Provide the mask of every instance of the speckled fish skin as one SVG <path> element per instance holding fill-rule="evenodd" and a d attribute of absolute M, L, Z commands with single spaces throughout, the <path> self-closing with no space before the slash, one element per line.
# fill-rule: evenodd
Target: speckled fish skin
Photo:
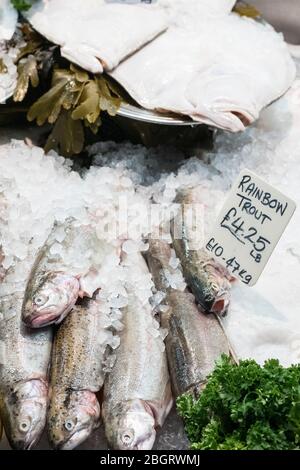
<path fill-rule="evenodd" d="M 107 350 L 107 334 L 113 335 L 107 329 L 107 320 L 102 308 L 103 302 L 85 298 L 82 304 L 75 307 L 60 327 L 55 339 L 52 357 L 50 406 L 48 416 L 48 435 L 52 448 L 68 450 L 76 447 L 85 440 L 100 423 L 100 406 L 97 400 L 96 394 L 102 387 L 105 375 L 103 364 Z"/>
<path fill-rule="evenodd" d="M 224 315 L 227 313 L 230 302 L 230 295 L 231 285 L 229 275 L 225 269 L 220 265 L 207 253 L 205 249 L 192 249 L 192 241 L 189 236 L 189 232 L 191 233 L 190 227 L 186 226 L 187 220 L 183 217 L 176 215 L 171 224 L 171 231 L 174 249 L 181 262 L 183 273 L 187 283 L 195 296 L 197 301 L 205 312 L 209 312 Z M 202 202 L 198 199 L 199 195 L 199 188 L 193 188 L 180 192 L 177 197 L 176 202 L 182 204 L 182 206 L 196 204 Z"/>
<path fill-rule="evenodd" d="M 52 340 L 52 332 L 49 328 L 35 331 L 29 329 L 21 322 L 21 311 L 23 292 L 17 292 L 12 295 L 0 298 L 0 410 L 6 435 L 12 448 L 17 449 L 29 449 L 38 441 L 45 427 L 48 398 L 48 370 L 51 352 Z"/>
<path fill-rule="evenodd" d="M 69 264 L 66 263 L 65 259 L 74 257 L 74 265 L 78 256 L 78 249 L 81 253 L 88 252 L 91 248 L 91 238 L 93 235 L 89 227 L 81 227 L 74 225 L 74 219 L 67 219 L 65 223 L 61 224 L 55 224 L 51 233 L 44 245 L 39 252 L 30 274 L 24 297 L 23 311 L 22 316 L 25 323 L 32 328 L 39 328 L 47 325 L 60 323 L 72 309 L 76 302 L 80 293 L 80 285 L 79 278 L 82 273 L 73 271 Z M 51 248 L 56 242 L 56 237 L 57 231 L 64 229 L 66 234 L 62 244 L 63 250 L 61 254 L 55 255 L 51 254 Z"/>
<path fill-rule="evenodd" d="M 163 346 L 163 341 L 161 337 L 154 338 L 149 332 L 149 317 L 151 318 L 152 313 L 150 304 L 143 305 L 136 295 L 133 288 L 128 288 L 129 302 L 123 313 L 124 330 L 120 334 L 121 343 L 117 353 L 116 362 L 104 385 L 103 417 L 107 439 L 111 448 L 122 450 L 150 450 L 155 441 L 157 427 L 162 425 L 172 405 L 172 400 L 166 356 Z M 143 272 L 147 267 L 140 253 L 135 267 Z"/>
<path fill-rule="evenodd" d="M 169 308 L 166 312 L 161 313 L 161 325 L 169 331 L 165 339 L 168 362 L 174 396 L 178 397 L 184 393 L 192 393 L 197 397 L 205 385 L 207 377 L 213 370 L 216 362 L 222 354 L 230 355 L 230 347 L 225 334 L 215 315 L 211 314 L 205 315 L 198 309 L 193 295 L 186 291 L 182 292 L 168 287 L 167 281 L 164 274 L 166 270 L 173 271 L 169 264 L 171 257 L 171 248 L 166 242 L 159 240 L 150 240 L 147 259 L 154 281 L 156 288 L 166 294 L 165 302 Z"/>

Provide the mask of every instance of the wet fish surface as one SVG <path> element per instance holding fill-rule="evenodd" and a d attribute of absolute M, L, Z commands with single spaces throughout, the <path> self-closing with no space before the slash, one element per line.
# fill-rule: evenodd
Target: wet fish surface
<path fill-rule="evenodd" d="M 176 202 L 182 204 L 182 210 L 176 215 L 171 224 L 171 230 L 173 245 L 177 255 L 181 262 L 183 273 L 187 283 L 195 296 L 197 301 L 205 312 L 209 312 L 226 315 L 230 302 L 231 278 L 228 272 L 220 265 L 207 253 L 205 249 L 194 243 L 193 237 L 196 229 L 193 225 L 194 221 L 185 215 L 187 206 L 189 211 L 194 207 L 201 202 L 199 199 L 199 188 L 189 189 L 179 192 Z"/>
<path fill-rule="evenodd" d="M 34 446 L 40 438 L 45 426 L 48 400 L 48 369 L 50 358 L 52 342 L 52 332 L 49 328 L 34 331 L 29 329 L 22 323 L 21 314 L 23 291 L 18 291 L 13 294 L 0 297 L 0 411 L 6 435 L 12 448 L 17 449 L 28 449 Z"/>
<path fill-rule="evenodd" d="M 122 60 L 140 48 L 166 29 L 167 25 L 166 18 L 164 11 L 156 5 L 150 5 L 126 4 L 126 2 L 108 2 L 104 0 L 63 0 L 51 0 L 51 2 L 37 1 L 25 16 L 36 30 L 52 42 L 60 45 L 62 56 L 93 73 L 100 73 L 104 70 L 111 70 Z"/>
<path fill-rule="evenodd" d="M 105 375 L 104 368 L 105 355 L 113 333 L 108 330 L 108 320 L 104 302 L 92 299 L 84 299 L 82 305 L 76 305 L 59 329 L 55 339 L 52 357 L 50 405 L 48 415 L 48 435 L 51 446 L 56 449 L 70 450 L 76 447 L 89 437 L 90 435 L 100 424 L 100 407 L 96 395 L 102 387 Z"/>
<path fill-rule="evenodd" d="M 192 393 L 197 396 L 205 385 L 207 378 L 214 370 L 216 361 L 224 354 L 230 355 L 230 347 L 225 333 L 218 320 L 214 314 L 205 315 L 198 309 L 193 295 L 186 291 L 180 291 L 170 287 L 167 278 L 166 272 L 171 272 L 175 270 L 170 266 L 171 254 L 171 246 L 163 240 L 150 240 L 147 260 L 157 289 L 167 295 L 163 302 L 168 308 L 161 312 L 161 323 L 163 328 L 167 329 L 168 333 L 165 340 L 168 362 L 174 396 L 177 397 L 185 393 Z"/>
<path fill-rule="evenodd" d="M 39 251 L 32 269 L 25 292 L 22 317 L 24 322 L 32 328 L 38 328 L 47 325 L 60 323 L 72 309 L 79 296 L 87 295 L 91 297 L 97 288 L 97 284 L 89 290 L 84 278 L 90 274 L 96 279 L 95 272 L 110 249 L 109 245 L 103 241 L 98 240 L 94 230 L 91 226 L 78 224 L 72 219 L 67 219 L 64 223 L 55 225 L 44 245 Z"/>
<path fill-rule="evenodd" d="M 117 353 L 116 362 L 104 385 L 103 416 L 106 434 L 109 444 L 113 449 L 130 450 L 150 450 L 155 442 L 157 427 L 161 427 L 172 406 L 172 400 L 169 375 L 163 341 L 159 334 L 155 337 L 151 331 L 153 320 L 151 307 L 149 303 L 143 303 L 136 294 L 134 286 L 128 286 L 128 305 L 124 308 L 123 317 L 124 330 L 120 334 L 121 343 Z M 148 270 L 140 252 L 136 257 L 135 268 L 142 274 Z"/>
<path fill-rule="evenodd" d="M 146 109 L 186 115 L 198 122 L 233 132 L 242 132 L 258 118 L 263 108 L 284 94 L 292 84 L 296 75 L 296 69 L 283 38 L 268 25 L 263 25 L 250 19 L 232 13 L 218 17 L 208 18 L 192 6 L 183 19 L 184 23 L 170 27 L 166 32 L 121 63 L 110 74 L 121 85 L 138 104 Z M 189 2 L 185 1 L 186 11 L 189 7 Z"/>

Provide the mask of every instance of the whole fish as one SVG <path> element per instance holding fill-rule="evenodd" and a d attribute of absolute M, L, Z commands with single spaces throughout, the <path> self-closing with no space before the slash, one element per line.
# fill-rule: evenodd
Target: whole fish
<path fill-rule="evenodd" d="M 171 266 L 171 248 L 166 242 L 159 240 L 150 240 L 147 260 L 155 282 L 156 288 L 166 294 L 164 301 L 169 308 L 161 313 L 161 325 L 169 331 L 165 339 L 168 362 L 174 396 L 176 397 L 188 392 L 197 396 L 205 385 L 207 377 L 211 374 L 215 367 L 215 362 L 224 354 L 230 355 L 230 347 L 224 331 L 217 318 L 214 314 L 205 315 L 198 309 L 193 295 L 186 291 L 182 292 L 171 288 L 168 283 L 167 270 L 172 274 L 174 270 Z"/>
<path fill-rule="evenodd" d="M 176 215 L 171 224 L 171 230 L 173 245 L 177 255 L 181 262 L 183 273 L 187 283 L 191 289 L 202 309 L 206 312 L 219 313 L 217 314 L 226 315 L 230 302 L 231 277 L 229 273 L 208 254 L 205 249 L 194 246 L 193 234 L 195 233 L 195 227 L 192 226 L 193 222 L 191 218 L 185 216 L 187 210 L 196 209 L 196 204 L 200 204 L 199 195 L 199 188 L 193 188 L 179 193 L 176 201 L 182 205 L 182 211 Z"/>
<path fill-rule="evenodd" d="M 52 231 L 44 245 L 40 250 L 31 271 L 25 293 L 22 313 L 23 321 L 32 328 L 37 328 L 47 325 L 60 323 L 67 315 L 76 303 L 78 296 L 82 297 L 86 294 L 92 297 L 93 293 L 100 286 L 94 283 L 97 278 L 92 271 L 97 272 L 97 268 L 103 261 L 107 252 L 112 249 L 104 242 L 99 241 L 92 227 L 79 225 L 72 219 L 68 219 L 62 224 L 55 224 Z M 89 292 L 84 279 L 90 271 L 93 275 L 93 287 Z M 81 289 L 84 282 L 85 287 Z"/>
<path fill-rule="evenodd" d="M 13 294 L 0 298 L 0 411 L 6 435 L 12 448 L 17 449 L 29 449 L 37 443 L 45 427 L 48 396 L 48 367 L 50 359 L 52 340 L 52 332 L 48 329 L 43 329 L 36 331 L 30 330 L 22 323 L 21 314 L 23 291 L 18 291 Z"/>
<path fill-rule="evenodd" d="M 58 449 L 70 450 L 76 447 L 85 440 L 100 423 L 100 406 L 95 394 L 100 391 L 104 381 L 104 362 L 108 344 L 112 338 L 112 332 L 108 330 L 108 319 L 104 303 L 96 300 L 84 299 L 82 305 L 75 306 L 59 329 L 55 339 L 52 358 L 50 405 L 48 415 L 48 432 L 49 440 L 53 448 Z"/>
<path fill-rule="evenodd" d="M 172 400 L 166 356 L 164 349 L 163 340 L 159 334 L 155 335 L 152 331 L 153 327 L 152 309 L 149 303 L 143 303 L 136 293 L 134 285 L 127 286 L 128 298 L 128 304 L 123 313 L 124 330 L 120 334 L 121 343 L 118 350 L 115 364 L 105 383 L 104 388 L 103 416 L 106 434 L 109 444 L 113 449 L 128 450 L 151 450 L 156 437 L 156 428 L 162 425 L 172 405 Z M 134 265 L 137 273 L 149 272 L 140 253 L 136 257 Z"/>
<path fill-rule="evenodd" d="M 282 36 L 275 32 L 269 25 L 261 24 L 251 18 L 241 17 L 234 13 L 215 16 L 209 5 L 207 10 L 213 14 L 210 18 L 205 12 L 205 6 L 208 2 L 217 13 L 219 2 L 198 0 L 199 10 L 190 0 L 184 2 L 186 11 L 172 19 L 173 23 L 166 32 L 121 62 L 110 74 L 140 106 L 152 111 L 169 112 L 190 116 L 194 121 L 233 132 L 240 132 L 259 118 L 261 110 L 287 92 L 296 77 L 296 69 Z"/>

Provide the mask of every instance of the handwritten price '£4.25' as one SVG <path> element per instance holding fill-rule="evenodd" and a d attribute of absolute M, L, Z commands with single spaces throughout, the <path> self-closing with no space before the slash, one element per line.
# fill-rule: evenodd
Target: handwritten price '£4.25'
<path fill-rule="evenodd" d="M 221 227 L 229 231 L 241 244 L 246 245 L 248 242 L 253 248 L 250 254 L 258 264 L 262 259 L 263 253 L 267 247 L 271 242 L 266 238 L 260 235 L 259 234 L 257 228 L 251 226 L 246 228 L 245 222 L 241 216 L 237 216 L 238 212 L 236 208 L 231 208 L 227 213 L 221 223 Z"/>

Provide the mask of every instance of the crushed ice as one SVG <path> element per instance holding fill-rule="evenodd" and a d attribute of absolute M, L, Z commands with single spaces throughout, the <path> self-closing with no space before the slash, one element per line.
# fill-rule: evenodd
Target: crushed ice
<path fill-rule="evenodd" d="M 249 168 L 300 203 L 299 177 L 300 169 L 300 142 L 299 138 L 300 118 L 300 80 L 298 79 L 285 97 L 275 103 L 263 112 L 260 120 L 243 134 L 233 135 L 217 132 L 214 151 L 205 153 L 203 162 L 196 158 L 184 159 L 178 170 L 173 169 L 179 157 L 163 148 L 148 150 L 141 146 L 108 142 L 96 144 L 89 149 L 94 161 L 91 168 L 81 174 L 72 170 L 70 162 L 52 152 L 51 157 L 46 157 L 42 149 L 28 147 L 24 142 L 15 140 L 0 146 L 0 209 L 2 265 L 1 272 L 6 271 L 0 295 L 7 295 L 22 287 L 27 279 L 36 254 L 49 235 L 55 221 L 63 222 L 71 216 L 77 221 L 79 228 L 88 225 L 95 227 L 96 243 L 106 240 L 113 250 L 109 250 L 101 257 L 92 249 L 82 250 L 78 244 L 77 256 L 64 261 L 78 268 L 95 257 L 95 264 L 101 266 L 101 277 L 94 272 L 85 279 L 92 289 L 99 283 L 99 299 L 105 300 L 109 309 L 109 323 L 118 333 L 122 327 L 122 309 L 127 306 L 126 281 L 132 284 L 143 305 L 151 304 L 151 310 L 158 306 L 161 311 L 168 309 L 154 288 L 151 276 L 136 269 L 135 264 L 121 265 L 117 244 L 110 229 L 120 223 L 118 209 L 121 197 L 126 199 L 126 223 L 121 232 L 124 252 L 128 255 L 139 254 L 148 247 L 143 243 L 149 232 L 148 211 L 150 202 L 171 206 L 178 188 L 198 185 L 201 189 L 205 212 L 203 221 L 205 234 L 209 232 L 231 185 L 241 169 Z M 261 361 L 276 354 L 285 364 L 299 360 L 299 341 L 293 332 L 299 331 L 298 297 L 300 270 L 300 263 L 293 253 L 300 254 L 299 236 L 300 216 L 297 212 L 269 263 L 258 285 L 251 290 L 241 286 L 234 288 L 231 311 L 226 320 L 226 328 L 240 357 L 252 356 Z M 165 277 L 172 288 L 184 290 L 186 285 L 174 252 Z M 65 238 L 64 230 L 57 230 L 51 251 L 61 257 Z M 149 331 L 156 337 L 158 330 L 149 315 Z M 118 336 L 111 335 L 111 346 L 116 347 Z"/>

